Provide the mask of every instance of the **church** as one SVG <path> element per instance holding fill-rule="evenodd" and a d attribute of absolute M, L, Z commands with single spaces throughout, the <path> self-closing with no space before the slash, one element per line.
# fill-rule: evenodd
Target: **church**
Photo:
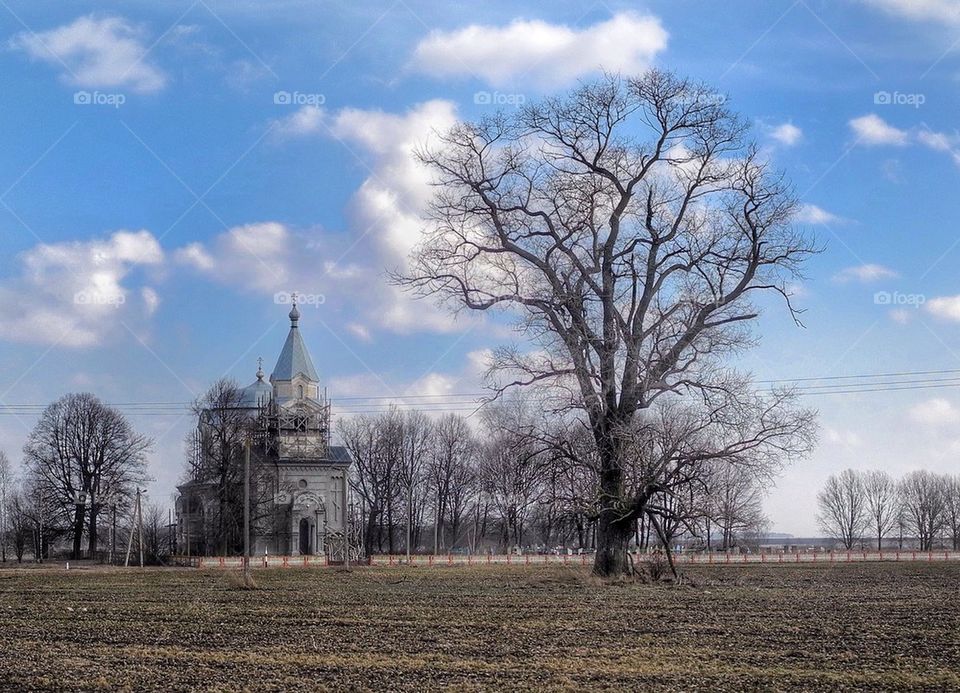
<path fill-rule="evenodd" d="M 332 562 L 345 561 L 349 553 L 348 496 L 348 476 L 351 458 L 346 448 L 330 444 L 330 406 L 299 327 L 300 313 L 295 300 L 289 313 L 290 329 L 268 382 L 260 366 L 255 381 L 238 392 L 229 416 L 239 415 L 243 425 L 250 431 L 256 473 L 253 509 L 252 555 L 323 555 Z M 218 509 L 217 484 L 194 479 L 178 487 L 177 510 L 177 542 L 179 551 L 186 555 L 202 555 L 214 551 L 202 538 L 210 536 L 209 527 Z M 199 440 L 212 433 L 213 422 L 223 419 L 224 411 L 204 409 L 199 416 L 197 434 Z"/>

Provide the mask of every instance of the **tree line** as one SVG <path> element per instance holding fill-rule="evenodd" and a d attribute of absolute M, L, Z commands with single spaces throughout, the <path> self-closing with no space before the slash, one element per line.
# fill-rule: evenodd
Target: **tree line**
<path fill-rule="evenodd" d="M 339 421 L 338 434 L 354 460 L 350 479 L 353 502 L 353 522 L 365 554 L 426 550 L 441 554 L 449 551 L 595 549 L 598 520 L 595 449 L 587 428 L 542 410 L 539 401 L 513 396 L 490 403 L 469 419 L 452 413 L 433 420 L 416 409 L 358 416 Z M 703 466 L 678 493 L 660 494 L 657 521 L 639 517 L 632 526 L 631 544 L 638 548 L 670 544 L 681 539 L 707 549 L 728 549 L 763 530 L 765 523 L 762 506 L 764 476 L 750 469 L 718 464 Z"/>
<path fill-rule="evenodd" d="M 902 547 L 904 540 L 915 542 L 920 551 L 930 551 L 938 545 L 960 550 L 960 475 L 938 474 L 925 470 L 912 471 L 897 480 L 885 471 L 848 469 L 829 477 L 817 497 L 819 526 L 849 550 L 859 543 L 868 540 L 880 550 L 884 541 L 896 535 L 898 547 Z"/>

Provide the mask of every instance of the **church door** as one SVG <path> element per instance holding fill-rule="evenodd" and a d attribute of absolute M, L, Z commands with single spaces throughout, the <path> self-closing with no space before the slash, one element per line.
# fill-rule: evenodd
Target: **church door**
<path fill-rule="evenodd" d="M 299 553 L 302 555 L 307 555 L 311 554 L 310 528 L 310 524 L 308 519 L 305 518 L 300 520 L 299 527 Z"/>

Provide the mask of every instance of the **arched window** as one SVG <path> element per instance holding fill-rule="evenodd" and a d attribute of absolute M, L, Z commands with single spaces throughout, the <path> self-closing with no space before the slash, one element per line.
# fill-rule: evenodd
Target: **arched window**
<path fill-rule="evenodd" d="M 298 399 L 302 399 L 304 394 L 303 385 L 298 385 Z"/>

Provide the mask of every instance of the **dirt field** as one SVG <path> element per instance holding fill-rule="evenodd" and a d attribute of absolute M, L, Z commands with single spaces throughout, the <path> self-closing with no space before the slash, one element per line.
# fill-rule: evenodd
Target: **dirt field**
<path fill-rule="evenodd" d="M 839 688 L 960 689 L 960 564 L 883 564 L 687 568 L 690 584 L 678 588 L 640 585 L 595 585 L 581 569 L 515 567 L 261 570 L 255 573 L 259 590 L 235 590 L 222 572 L 181 570 L 83 571 L 0 571 L 0 687 L 5 689 L 196 688 L 270 690 L 333 688 L 422 689 L 429 688 L 709 689 L 784 688 L 832 690 Z"/>

